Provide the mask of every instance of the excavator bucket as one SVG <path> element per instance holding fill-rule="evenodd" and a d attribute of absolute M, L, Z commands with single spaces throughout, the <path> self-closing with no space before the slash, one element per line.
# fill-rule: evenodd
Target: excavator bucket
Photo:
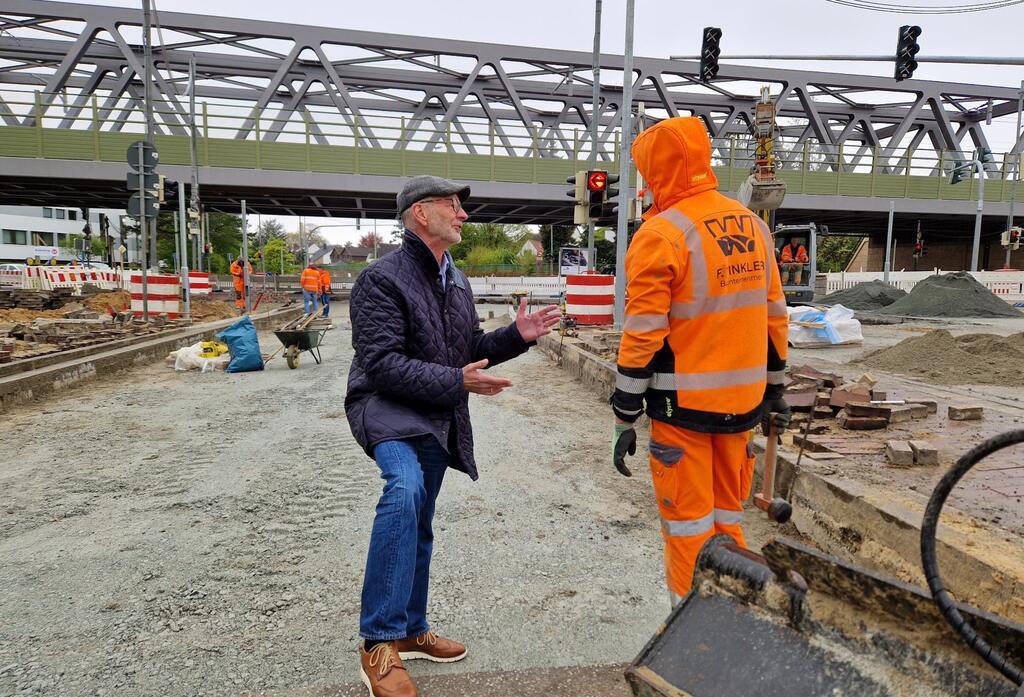
<path fill-rule="evenodd" d="M 626 679 L 637 697 L 749 697 L 773 695 L 792 697 L 966 697 L 970 696 L 1013 697 L 1024 692 L 981 659 L 950 628 L 926 591 L 854 565 L 780 537 L 766 544 L 760 556 L 737 546 L 722 534 L 708 541 L 699 555 L 693 588 L 626 671 Z M 990 644 L 1019 666 L 1024 659 L 1024 627 L 961 603 L 957 609 Z"/>
<path fill-rule="evenodd" d="M 741 204 L 754 211 L 768 211 L 775 210 L 781 207 L 786 191 L 786 186 L 784 182 L 779 180 L 765 181 L 759 181 L 752 173 L 740 186 L 737 198 Z"/>

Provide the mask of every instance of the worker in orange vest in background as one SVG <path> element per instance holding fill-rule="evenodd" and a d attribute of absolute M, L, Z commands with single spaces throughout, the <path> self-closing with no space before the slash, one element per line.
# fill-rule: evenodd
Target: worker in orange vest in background
<path fill-rule="evenodd" d="M 245 276 L 246 266 L 249 275 L 250 283 L 251 284 L 253 269 L 252 265 L 243 257 L 239 257 L 230 265 L 230 272 L 233 277 L 233 282 L 235 293 L 235 304 L 240 313 L 244 313 L 246 305 L 245 300 L 247 289 L 245 286 Z"/>
<path fill-rule="evenodd" d="M 797 238 L 792 238 L 789 244 L 782 248 L 780 259 L 782 274 L 782 281 L 783 285 L 789 285 L 789 279 L 793 279 L 794 285 L 800 285 L 802 277 L 803 264 L 808 263 L 809 259 L 806 248 Z"/>
<path fill-rule="evenodd" d="M 331 289 L 331 278 L 327 269 L 321 266 L 319 270 L 321 284 L 320 291 L 321 295 L 320 297 L 324 308 L 323 314 L 324 318 L 329 316 L 329 312 Z"/>
<path fill-rule="evenodd" d="M 696 559 L 703 544 L 714 535 L 726 534 L 745 547 L 741 525 L 744 501 L 749 496 L 754 468 L 752 429 L 770 417 L 776 429 L 787 426 L 790 410 L 783 398 L 787 348 L 787 309 L 768 227 L 755 213 L 717 192 L 718 182 L 711 165 L 711 143 L 703 121 L 694 117 L 666 119 L 640 133 L 632 148 L 633 158 L 654 199 L 625 254 L 627 297 L 612 405 L 615 418 L 612 445 L 613 464 L 622 475 L 631 476 L 624 458 L 636 453 L 637 435 L 632 425 L 644 411 L 651 418 L 649 461 L 665 547 L 666 576 L 673 604 L 690 592 Z"/>
<path fill-rule="evenodd" d="M 318 308 L 318 303 L 321 293 L 321 277 L 320 272 L 315 263 L 311 261 L 303 271 L 300 277 L 300 283 L 303 293 L 304 313 L 311 314 L 316 312 Z"/>

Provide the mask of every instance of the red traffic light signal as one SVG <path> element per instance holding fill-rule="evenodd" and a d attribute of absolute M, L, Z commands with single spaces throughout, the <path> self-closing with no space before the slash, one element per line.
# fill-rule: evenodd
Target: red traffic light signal
<path fill-rule="evenodd" d="M 608 184 L 608 172 L 601 170 L 587 172 L 586 185 L 588 191 L 595 192 L 606 191 Z"/>

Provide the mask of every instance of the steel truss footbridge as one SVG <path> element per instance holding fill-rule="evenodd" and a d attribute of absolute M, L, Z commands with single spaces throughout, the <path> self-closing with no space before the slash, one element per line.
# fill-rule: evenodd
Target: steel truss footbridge
<path fill-rule="evenodd" d="M 588 53 L 306 26 L 159 11 L 154 25 L 154 108 L 162 174 L 187 180 L 193 117 L 203 203 L 207 209 L 237 212 L 241 198 L 258 213 L 386 218 L 394 215 L 394 194 L 404 176 L 433 172 L 473 184 L 472 219 L 514 223 L 568 222 L 572 216 L 564 177 L 585 166 L 592 149 L 602 164 L 617 172 L 623 57 L 602 55 L 598 139 L 591 143 L 592 57 Z M 879 224 L 893 198 L 899 212 L 969 233 L 976 194 L 973 182 L 950 186 L 947 173 L 976 147 L 987 147 L 990 130 L 1016 117 L 1017 89 L 808 71 L 723 65 L 713 85 L 699 84 L 696 63 L 641 57 L 634 59 L 634 104 L 641 105 L 638 126 L 683 113 L 702 117 L 713 137 L 715 165 L 724 190 L 735 191 L 751 167 L 751 115 L 762 84 L 778 97 L 780 171 L 790 190 L 781 217 L 812 218 L 855 233 Z M 0 204 L 124 206 L 125 148 L 144 132 L 142 14 L 139 10 L 36 0 L 5 0 L 0 11 Z M 986 174 L 986 212 L 1005 217 L 1017 142 L 1011 153 L 997 153 Z M 194 112 L 190 109 L 190 63 L 195 64 Z"/>

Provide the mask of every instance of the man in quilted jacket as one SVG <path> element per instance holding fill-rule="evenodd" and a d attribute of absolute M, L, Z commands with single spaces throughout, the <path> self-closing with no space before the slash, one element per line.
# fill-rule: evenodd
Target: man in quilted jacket
<path fill-rule="evenodd" d="M 435 501 L 448 467 L 477 478 L 468 405 L 469 392 L 490 397 L 513 385 L 510 380 L 487 374 L 484 369 L 520 355 L 560 319 L 556 305 L 528 314 L 523 299 L 514 323 L 486 334 L 480 327 L 469 281 L 455 266 L 447 249 L 461 240 L 461 226 L 469 218 L 463 207 L 470 188 L 432 175 L 410 178 L 396 198 L 405 230 L 401 248 L 385 256 L 362 272 L 353 287 L 350 307 L 355 355 L 349 374 L 345 406 L 352 434 L 380 469 L 384 484 L 373 523 L 361 599 L 360 630 L 360 678 L 375 697 L 411 697 L 418 693 L 402 662 L 413 658 L 452 663 L 466 656 L 466 646 L 433 633 L 426 618 Z"/>

